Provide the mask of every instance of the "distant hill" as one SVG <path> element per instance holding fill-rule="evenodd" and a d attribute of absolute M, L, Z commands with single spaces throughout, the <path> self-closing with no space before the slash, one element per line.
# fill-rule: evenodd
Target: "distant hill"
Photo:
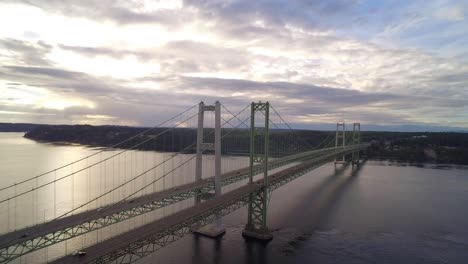
<path fill-rule="evenodd" d="M 468 133 L 442 132 L 413 132 L 409 133 L 401 132 L 364 132 L 363 136 L 368 141 L 373 143 L 368 150 L 370 156 L 382 159 L 389 159 L 398 161 L 413 162 L 421 163 L 425 162 L 445 164 L 461 164 L 468 165 Z"/>
<path fill-rule="evenodd" d="M 196 129 L 192 128 L 179 128 L 175 129 L 161 128 L 156 128 L 146 131 L 150 128 L 137 127 L 115 126 L 67 125 L 49 125 L 0 123 L 0 131 L 7 132 L 26 132 L 25 137 L 31 139 L 44 142 L 51 142 L 70 143 L 103 147 L 111 147 L 120 142 L 126 141 L 116 147 L 125 149 L 130 148 L 142 150 L 151 150 L 173 152 L 184 151 L 191 154 L 195 151 Z M 373 144 L 368 150 L 368 155 L 373 158 L 388 159 L 409 162 L 423 162 L 461 164 L 468 164 L 468 133 L 444 132 L 397 132 L 363 131 L 361 135 L 362 142 L 369 142 Z M 295 130 L 293 135 L 287 130 L 270 129 L 270 153 L 274 156 L 286 155 L 314 147 L 325 147 L 324 140 L 329 144 L 325 146 L 334 146 L 335 131 L 299 130 Z M 249 129 L 223 129 L 223 137 L 222 146 L 223 152 L 230 154 L 245 155 L 249 152 Z M 213 129 L 207 128 L 205 132 L 205 142 L 214 142 Z M 262 149 L 261 143 L 259 139 L 257 149 Z M 348 131 L 346 137 L 350 138 L 352 132 Z"/>
<path fill-rule="evenodd" d="M 27 132 L 32 130 L 40 126 L 48 126 L 46 125 L 35 124 L 25 123 L 0 123 L 0 132 Z"/>
<path fill-rule="evenodd" d="M 44 142 L 51 142 L 70 143 L 94 146 L 107 147 L 111 147 L 120 142 L 123 142 L 116 147 L 121 148 L 130 148 L 136 145 L 133 149 L 146 150 L 152 150 L 174 152 L 179 151 L 194 152 L 197 135 L 196 129 L 192 128 L 178 128 L 174 129 L 164 128 L 154 128 L 149 130 L 149 128 L 118 126 L 65 125 L 49 125 L 45 126 L 38 126 L 26 133 L 25 137 L 31 139 Z M 326 139 L 330 143 L 333 136 L 333 132 L 315 131 L 307 131 L 303 130 L 294 132 L 296 135 L 300 135 L 303 141 L 293 138 L 291 134 L 288 130 L 270 129 L 270 143 L 271 141 L 270 153 L 274 156 L 280 156 L 294 153 L 301 149 L 304 150 L 318 145 Z M 223 140 L 222 141 L 222 148 L 225 153 L 244 155 L 249 152 L 250 134 L 249 129 L 222 129 Z M 214 142 L 214 132 L 212 128 L 206 128 L 204 131 L 205 142 Z M 257 142 L 257 149 L 263 149 L 262 144 L 264 142 L 259 139 Z"/>

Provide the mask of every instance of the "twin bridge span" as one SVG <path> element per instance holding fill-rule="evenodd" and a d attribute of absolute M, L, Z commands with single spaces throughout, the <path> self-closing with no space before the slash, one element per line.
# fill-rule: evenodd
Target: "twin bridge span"
<path fill-rule="evenodd" d="M 95 153 L 55 169 L 1 188 L 1 193 L 7 193 L 0 202 L 8 205 L 6 219 L 16 219 L 18 200 L 28 196 L 38 199 L 41 189 L 54 188 L 62 181 L 72 178 L 71 191 L 73 201 L 75 183 L 84 174 L 108 163 L 118 159 L 133 149 L 144 147 L 181 127 L 188 127 L 193 121 L 194 141 L 180 146 L 178 151 L 163 160 L 149 164 L 122 180 L 116 179 L 116 171 L 112 169 L 112 183 L 110 187 L 88 197 L 86 201 L 73 205 L 64 213 L 56 214 L 57 199 L 49 205 L 54 208 L 54 217 L 22 227 L 16 227 L 0 236 L 0 264 L 20 260 L 51 247 L 116 224 L 122 223 L 188 200 L 193 200 L 193 204 L 164 217 L 143 224 L 94 243 L 83 245 L 72 252 L 67 251 L 59 257 L 45 258 L 44 262 L 61 263 L 132 263 L 194 231 L 215 238 L 225 233 L 220 218 L 244 206 L 248 205 L 248 217 L 243 236 L 266 241 L 272 239 L 267 223 L 268 200 L 273 190 L 328 162 L 347 163 L 360 166 L 360 151 L 368 146 L 361 143 L 359 123 L 353 123 L 353 131 L 346 131 L 344 123 L 337 123 L 336 132 L 324 135 L 314 147 L 308 140 L 292 129 L 276 109 L 267 102 L 252 103 L 235 114 L 217 101 L 214 105 L 206 105 L 202 102 L 158 125 L 112 145 L 112 149 L 123 148 L 94 162 L 88 161 L 100 153 Z M 175 173 L 186 166 L 193 181 L 154 192 L 155 183 L 168 177 L 175 177 Z M 232 153 L 244 153 L 249 159 L 233 165 L 236 159 L 222 159 L 223 156 L 232 157 Z M 204 166 L 203 153 L 211 157 L 212 166 Z M 66 170 L 70 166 L 75 166 L 69 172 L 57 177 L 57 171 Z M 171 163 L 178 155 L 187 157 L 177 164 Z M 169 169 L 161 171 L 156 168 L 170 163 Z M 86 160 L 86 166 L 76 168 L 77 164 Z M 146 176 L 144 184 L 134 184 Z M 54 174 L 53 180 L 47 180 L 48 174 Z M 204 120 L 211 115 L 214 121 Z M 109 196 L 114 199 L 106 203 Z M 204 128 L 206 123 L 212 128 Z M 29 188 L 21 189 L 24 184 Z M 119 189 L 124 191 L 118 196 Z M 174 136 L 170 141 L 174 145 Z M 32 205 L 38 205 L 33 199 Z M 87 187 L 92 188 L 92 181 Z M 170 122 L 175 125 L 167 127 Z M 222 193 L 223 188 L 229 190 Z"/>

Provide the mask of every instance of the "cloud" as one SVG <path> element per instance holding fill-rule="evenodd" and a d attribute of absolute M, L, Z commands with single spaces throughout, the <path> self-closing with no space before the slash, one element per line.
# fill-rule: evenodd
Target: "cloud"
<path fill-rule="evenodd" d="M 163 89 L 152 91 L 140 88 L 132 88 L 132 83 L 123 83 L 119 80 L 109 79 L 105 81 L 93 78 L 83 73 L 47 68 L 6 66 L 2 78 L 14 82 L 20 80 L 26 85 L 39 87 L 65 97 L 70 95 L 81 100 L 90 100 L 95 104 L 95 108 L 71 107 L 62 112 L 63 116 L 81 116 L 88 119 L 93 119 L 85 116 L 110 116 L 116 118 L 98 119 L 103 122 L 113 122 L 118 119 L 123 123 L 146 125 L 160 121 L 164 115 L 159 116 L 148 115 L 148 113 L 175 113 L 201 100 L 209 102 L 219 100 L 236 111 L 251 101 L 268 100 L 287 118 L 293 122 L 305 124 L 309 123 L 332 122 L 343 119 L 360 121 L 364 123 L 385 124 L 400 124 L 423 123 L 434 124 L 427 120 L 418 120 L 407 113 L 418 114 L 419 117 L 427 117 L 428 111 L 437 111 L 441 119 L 458 112 L 468 106 L 468 100 L 460 99 L 437 98 L 426 96 L 411 96 L 380 92 L 365 92 L 354 90 L 285 82 L 260 82 L 247 80 L 174 76 L 169 76 L 152 78 L 148 77 L 144 81 L 157 83 Z M 2 107 L 2 111 L 26 111 L 27 108 L 14 109 Z M 47 77 L 39 80 L 35 75 Z M 437 115 L 429 113 L 432 118 Z"/>
<path fill-rule="evenodd" d="M 251 101 L 268 100 L 293 122 L 303 125 L 346 118 L 369 123 L 388 124 L 414 124 L 467 126 L 468 110 L 468 67 L 466 53 L 466 30 L 462 20 L 450 21 L 438 17 L 437 9 L 443 14 L 457 17 L 466 7 L 452 5 L 434 1 L 398 2 L 343 1 L 252 1 L 89 1 L 27 0 L 0 4 L 8 9 L 0 8 L 1 21 L 15 26 L 14 30 L 0 29 L 0 87 L 6 91 L 0 98 L 0 111 L 28 113 L 32 108 L 47 112 L 42 121 L 52 118 L 47 114 L 60 115 L 64 122 L 105 122 L 148 125 L 198 102 L 220 100 L 234 109 L 240 109 Z M 16 15 L 7 16 L 2 10 L 8 10 Z M 25 23 L 21 17 L 30 17 L 31 22 Z"/>
<path fill-rule="evenodd" d="M 440 9 L 436 11 L 435 15 L 437 18 L 446 20 L 451 21 L 463 21 L 465 18 L 464 10 L 462 6 L 449 6 Z"/>
<path fill-rule="evenodd" d="M 7 2 L 17 3 L 19 2 L 36 7 L 51 13 L 75 17 L 80 17 L 89 18 L 95 20 L 105 20 L 115 22 L 121 24 L 130 24 L 153 23 L 170 24 L 180 22 L 181 18 L 178 16 L 177 12 L 181 5 L 176 3 L 181 1 L 123 1 L 103 0 L 98 2 L 91 0 L 85 0 L 77 2 L 70 0 L 32 0 L 8 1 Z"/>
<path fill-rule="evenodd" d="M 43 76 L 61 79 L 78 79 L 83 77 L 84 75 L 78 72 L 72 72 L 60 69 L 53 68 L 37 67 L 14 66 L 3 66 L 3 68 L 9 71 L 22 74 L 35 75 Z"/>
<path fill-rule="evenodd" d="M 77 46 L 73 46 L 61 44 L 57 46 L 63 50 L 70 51 L 81 54 L 85 56 L 95 57 L 98 56 L 107 56 L 119 59 L 127 55 L 136 55 L 142 57 L 146 56 L 145 55 L 145 54 L 141 52 L 134 52 L 127 50 L 117 49 L 102 47 L 91 47 Z"/>
<path fill-rule="evenodd" d="M 8 62 L 13 63 L 17 63 L 25 65 L 37 65 L 44 66 L 53 64 L 47 58 L 47 54 L 51 52 L 52 46 L 42 41 L 30 42 L 14 39 L 5 38 L 0 40 L 0 49 L 9 52 L 0 52 L 0 58 L 3 63 Z"/>

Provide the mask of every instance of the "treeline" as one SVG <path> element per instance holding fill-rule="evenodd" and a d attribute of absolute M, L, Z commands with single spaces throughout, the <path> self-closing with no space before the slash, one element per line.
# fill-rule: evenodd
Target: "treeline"
<path fill-rule="evenodd" d="M 193 128 L 177 128 L 173 129 L 165 128 L 155 128 L 150 130 L 146 128 L 115 126 L 66 125 L 49 125 L 47 126 L 39 126 L 26 133 L 25 137 L 31 139 L 44 142 L 71 143 L 103 147 L 113 147 L 118 144 L 117 148 L 121 148 L 125 149 L 130 148 L 141 150 L 152 150 L 157 151 L 194 153 L 196 149 L 197 130 Z M 279 157 L 292 154 L 316 147 L 324 147 L 327 142 L 329 147 L 334 136 L 332 132 L 316 131 L 305 133 L 302 131 L 292 132 L 288 130 L 270 130 L 270 155 Z M 224 153 L 235 155 L 245 155 L 250 152 L 250 131 L 247 129 L 222 129 L 222 149 Z M 262 153 L 264 149 L 264 142 L 261 134 L 256 136 L 255 147 L 258 153 Z M 214 129 L 208 128 L 204 130 L 204 142 L 214 142 Z"/>
<path fill-rule="evenodd" d="M 375 134 L 370 137 L 371 146 L 368 150 L 370 156 L 378 158 L 409 162 L 418 162 L 422 163 L 427 162 L 445 164 L 463 164 L 468 165 L 468 133 L 450 133 L 446 132 L 434 133 L 384 133 L 380 132 L 380 136 Z"/>
<path fill-rule="evenodd" d="M 111 126 L 71 125 L 2 124 L 1 124 L 0 131 L 27 131 L 25 137 L 31 139 L 44 142 L 74 143 L 78 144 L 101 147 L 111 147 L 120 142 L 118 148 L 132 148 L 140 150 L 148 150 L 170 152 L 178 152 L 195 153 L 196 132 L 195 128 L 178 128 L 174 129 L 162 128 L 151 129 L 140 127 Z M 389 159 L 410 162 L 423 162 L 457 164 L 468 164 L 468 133 L 430 132 L 384 132 L 362 131 L 361 136 L 361 142 L 369 142 L 372 146 L 367 150 L 367 154 L 370 158 Z M 335 131 L 296 130 L 292 132 L 288 130 L 270 129 L 270 155 L 278 157 L 316 148 L 330 147 L 334 145 Z M 250 131 L 246 129 L 222 129 L 222 149 L 224 153 L 235 155 L 247 155 L 250 151 Z M 204 142 L 214 142 L 214 129 L 204 129 Z M 261 153 L 264 148 L 262 138 L 258 135 L 256 141 L 255 149 Z M 352 132 L 346 132 L 347 144 L 352 143 Z"/>
<path fill-rule="evenodd" d="M 44 125 L 25 123 L 0 123 L 0 132 L 25 132 L 30 131 L 40 126 L 44 126 Z"/>

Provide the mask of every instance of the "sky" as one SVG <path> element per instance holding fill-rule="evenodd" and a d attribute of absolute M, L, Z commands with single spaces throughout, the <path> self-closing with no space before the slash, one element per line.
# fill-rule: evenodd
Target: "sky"
<path fill-rule="evenodd" d="M 28 123 L 151 126 L 201 101 L 208 103 L 218 100 L 233 111 L 241 109 L 252 101 L 269 101 L 293 127 L 319 129 L 342 120 L 362 123 L 363 128 L 398 130 L 468 130 L 468 1 L 425 1 L 325 0 L 214 1 L 86 0 L 0 0 L 0 122 L 24 122 Z"/>

